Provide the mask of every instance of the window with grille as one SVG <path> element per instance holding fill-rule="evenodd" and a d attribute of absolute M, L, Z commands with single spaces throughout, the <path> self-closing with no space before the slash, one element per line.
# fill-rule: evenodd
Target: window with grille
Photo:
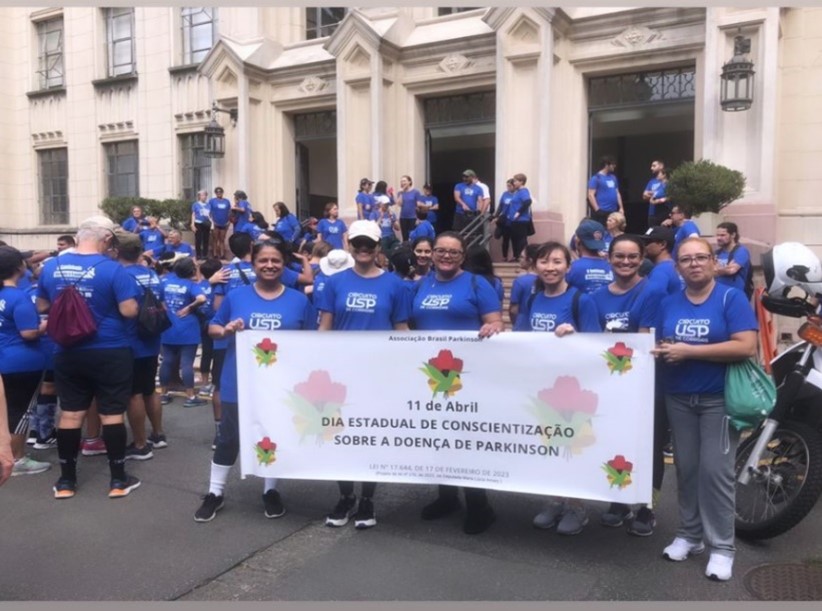
<path fill-rule="evenodd" d="M 67 148 L 44 149 L 37 152 L 38 161 L 40 218 L 43 225 L 50 225 L 69 224 L 68 174 Z"/>
<path fill-rule="evenodd" d="M 64 86 L 64 64 L 63 55 L 64 37 L 63 18 L 59 17 L 36 23 L 38 40 L 38 66 L 37 73 L 39 89 L 46 89 Z"/>
<path fill-rule="evenodd" d="M 134 9 L 129 7 L 123 8 L 104 8 L 106 19 L 106 51 L 108 65 L 107 74 L 110 77 L 136 73 L 134 46 Z"/>
<path fill-rule="evenodd" d="M 588 82 L 588 104 L 591 109 L 604 107 L 633 106 L 651 104 L 660 104 L 693 100 L 696 93 L 696 81 L 695 66 L 684 67 L 590 78 Z"/>
<path fill-rule="evenodd" d="M 104 146 L 106 158 L 106 168 L 108 191 L 108 197 L 139 197 L 139 176 L 138 145 L 137 141 L 125 141 L 106 144 Z"/>
<path fill-rule="evenodd" d="M 344 7 L 306 7 L 306 39 L 314 39 L 329 36 L 334 32 L 347 13 L 348 9 Z"/>
<path fill-rule="evenodd" d="M 205 189 L 211 192 L 211 161 L 203 154 L 205 142 L 205 135 L 201 133 L 179 135 L 180 150 L 181 188 L 181 198 L 187 201 L 195 201 L 198 190 Z"/>
<path fill-rule="evenodd" d="M 217 8 L 213 7 L 182 7 L 181 12 L 182 44 L 182 64 L 192 64 L 201 62 L 214 45 L 216 34 Z"/>

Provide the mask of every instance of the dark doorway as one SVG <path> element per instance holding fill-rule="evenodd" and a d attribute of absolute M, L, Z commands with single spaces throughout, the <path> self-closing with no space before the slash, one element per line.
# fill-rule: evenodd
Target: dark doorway
<path fill-rule="evenodd" d="M 453 188 L 461 179 L 462 172 L 467 169 L 474 170 L 482 182 L 488 185 L 493 202 L 494 196 L 495 144 L 495 92 L 480 92 L 424 100 L 427 152 L 427 177 L 440 203 L 440 212 L 436 230 L 440 232 L 451 228 L 454 214 Z"/>
<path fill-rule="evenodd" d="M 296 212 L 301 220 L 311 216 L 321 218 L 326 202 L 337 201 L 337 156 L 336 111 L 295 114 L 293 118 L 295 130 Z"/>
<path fill-rule="evenodd" d="M 695 74 L 693 66 L 668 70 L 602 77 L 589 79 L 590 153 L 589 177 L 599 170 L 599 159 L 606 154 L 616 158 L 619 183 L 626 214 L 628 233 L 643 233 L 647 228 L 648 203 L 641 198 L 646 185 L 651 178 L 650 163 L 661 158 L 670 172 L 683 162 L 693 160 L 694 146 L 694 114 Z"/>

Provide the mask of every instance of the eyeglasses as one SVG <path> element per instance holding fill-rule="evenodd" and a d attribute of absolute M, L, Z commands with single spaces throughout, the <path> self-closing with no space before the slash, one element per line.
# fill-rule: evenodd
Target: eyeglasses
<path fill-rule="evenodd" d="M 462 250 L 439 248 L 435 248 L 431 251 L 435 254 L 439 256 L 448 256 L 454 258 L 461 256 L 464 252 Z"/>
<path fill-rule="evenodd" d="M 638 253 L 615 253 L 610 256 L 617 261 L 622 261 L 626 260 L 631 261 L 639 261 L 642 256 Z"/>
<path fill-rule="evenodd" d="M 688 256 L 683 256 L 678 258 L 678 263 L 683 266 L 689 266 L 696 262 L 699 265 L 704 265 L 708 263 L 712 258 L 712 256 L 707 254 L 698 254 L 700 255 Z"/>

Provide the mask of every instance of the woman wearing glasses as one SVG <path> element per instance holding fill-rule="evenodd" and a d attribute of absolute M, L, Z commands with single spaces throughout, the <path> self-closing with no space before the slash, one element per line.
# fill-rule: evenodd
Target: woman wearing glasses
<path fill-rule="evenodd" d="M 412 317 L 418 330 L 463 331 L 479 331 L 480 337 L 488 337 L 502 331 L 501 303 L 490 283 L 462 269 L 465 253 L 465 245 L 462 237 L 456 232 L 450 231 L 439 234 L 435 240 L 432 252 L 434 271 L 421 279 L 413 300 Z M 487 499 L 485 489 L 465 488 L 466 513 L 463 526 L 464 533 L 477 534 L 486 530 L 494 522 L 495 514 Z M 451 514 L 460 507 L 457 487 L 440 485 L 437 499 L 422 509 L 422 518 L 427 521 Z"/>
<path fill-rule="evenodd" d="M 723 581 L 731 579 L 734 554 L 734 460 L 737 437 L 725 413 L 724 384 L 727 363 L 743 360 L 755 356 L 757 321 L 744 293 L 738 289 L 717 284 L 714 278 L 715 259 L 710 243 L 699 237 L 689 237 L 678 246 L 677 268 L 685 283 L 685 289 L 662 300 L 657 327 L 664 338 L 653 353 L 664 362 L 662 383 L 666 393 L 666 405 L 675 450 L 680 523 L 675 540 L 662 551 L 665 558 L 672 561 L 685 561 L 689 555 L 701 554 L 707 545 L 711 551 L 706 570 L 708 578 Z"/>
<path fill-rule="evenodd" d="M 409 305 L 407 291 L 399 277 L 377 267 L 381 230 L 375 221 L 358 220 L 352 223 L 348 231 L 348 242 L 354 262 L 354 267 L 328 277 L 322 292 L 315 294 L 315 306 L 320 312 L 319 331 L 377 331 L 408 330 Z M 352 482 L 338 482 L 340 497 L 335 507 L 326 517 L 325 524 L 331 527 L 344 527 L 353 514 L 355 528 L 360 529 L 370 528 L 376 525 L 373 497 L 376 487 L 374 482 L 361 482 L 361 496 L 358 506 Z"/>
<path fill-rule="evenodd" d="M 666 295 L 663 291 L 639 276 L 639 269 L 644 256 L 644 245 L 639 237 L 621 234 L 611 240 L 609 251 L 609 260 L 614 276 L 614 281 L 593 293 L 592 297 L 597 307 L 600 325 L 606 332 L 619 333 L 648 333 L 655 325 L 660 302 Z M 655 515 L 646 505 L 639 508 L 635 516 L 630 506 L 620 503 L 611 503 L 610 508 L 599 517 L 602 526 L 619 527 L 629 521 L 628 533 L 638 536 L 651 536 L 655 523 Z M 655 502 L 660 491 L 664 469 L 664 458 L 662 449 L 667 428 L 667 421 L 664 414 L 664 403 L 659 403 L 661 413 L 655 413 L 653 472 L 653 485 Z M 611 213 L 609 220 L 618 213 Z"/>

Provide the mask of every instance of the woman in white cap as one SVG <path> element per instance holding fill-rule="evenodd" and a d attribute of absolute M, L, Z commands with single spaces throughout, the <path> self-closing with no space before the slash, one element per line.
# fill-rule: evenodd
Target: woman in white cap
<path fill-rule="evenodd" d="M 352 223 L 348 233 L 353 266 L 331 276 L 320 293 L 315 296 L 315 307 L 321 311 L 319 331 L 408 330 L 409 304 L 406 290 L 398 277 L 379 268 L 376 263 L 381 233 L 379 226 L 373 221 L 359 220 Z M 339 527 L 346 525 L 353 514 L 356 529 L 365 529 L 376 525 L 373 499 L 376 483 L 361 483 L 361 499 L 357 506 L 353 482 L 338 482 L 341 497 L 326 519 L 326 526 Z M 340 259 L 339 265 L 348 265 L 347 260 Z M 325 260 L 328 267 L 331 257 L 333 250 Z M 357 294 L 359 298 L 350 298 L 351 294 Z"/>

